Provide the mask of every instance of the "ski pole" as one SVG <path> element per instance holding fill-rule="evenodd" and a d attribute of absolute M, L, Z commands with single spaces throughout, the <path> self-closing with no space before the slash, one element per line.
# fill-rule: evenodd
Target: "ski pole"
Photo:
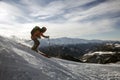
<path fill-rule="evenodd" d="M 50 38 L 48 38 L 48 43 L 50 48 Z"/>
<path fill-rule="evenodd" d="M 49 50 L 48 48 L 49 54 L 50 56 L 50 38 L 48 38 L 48 44 Z"/>

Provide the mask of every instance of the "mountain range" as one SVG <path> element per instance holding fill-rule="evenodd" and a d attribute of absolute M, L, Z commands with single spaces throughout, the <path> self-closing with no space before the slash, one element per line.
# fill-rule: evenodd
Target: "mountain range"
<path fill-rule="evenodd" d="M 40 39 L 41 44 L 40 44 L 43 48 L 44 46 L 57 45 L 63 45 L 76 44 L 81 44 L 94 43 L 102 43 L 106 41 L 101 40 L 97 40 L 93 39 L 93 40 L 82 39 L 76 38 L 72 38 L 62 37 L 62 38 L 48 39 Z M 32 40 L 24 40 L 23 44 L 24 42 L 30 45 L 34 45 L 33 44 Z"/>

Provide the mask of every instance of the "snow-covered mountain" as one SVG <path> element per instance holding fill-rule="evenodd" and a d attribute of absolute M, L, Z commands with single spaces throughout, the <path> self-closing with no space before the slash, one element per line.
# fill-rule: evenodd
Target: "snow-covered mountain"
<path fill-rule="evenodd" d="M 120 44 L 120 41 L 116 41 L 106 40 L 99 40 L 95 39 L 91 40 L 76 38 L 70 38 L 66 37 L 62 37 L 60 38 L 54 38 L 50 39 L 52 38 L 48 39 L 39 39 L 41 43 L 42 48 L 43 47 L 45 46 L 56 45 L 67 45 L 71 44 L 69 45 L 73 44 L 71 45 L 78 44 L 82 44 L 95 43 L 117 43 L 116 42 Z M 16 41 L 26 45 L 29 46 L 33 45 L 33 41 L 32 40 L 28 40 L 20 39 L 17 37 L 13 36 L 12 39 L 14 39 Z M 117 45 L 118 44 L 116 44 L 116 45 Z"/>
<path fill-rule="evenodd" d="M 33 51 L 27 47 L 15 42 L 16 41 L 11 40 L 6 38 L 0 37 L 0 80 L 120 80 L 120 65 L 118 64 L 112 64 L 106 65 L 94 64 L 80 63 L 63 60 L 55 58 L 48 58 L 44 57 L 37 53 Z"/>
<path fill-rule="evenodd" d="M 101 40 L 89 40 L 76 38 L 71 38 L 64 37 L 60 38 L 52 39 L 52 41 L 56 44 L 65 44 L 63 45 L 68 44 L 74 44 L 87 43 L 101 43 L 103 41 Z"/>
<path fill-rule="evenodd" d="M 40 39 L 41 43 L 41 46 L 45 46 L 54 45 L 63 45 L 76 44 L 81 44 L 94 43 L 102 43 L 105 41 L 99 40 L 89 40 L 76 38 L 72 38 L 62 37 L 63 38 L 49 39 Z M 28 40 L 27 40 L 24 42 L 30 45 L 34 44 L 33 43 L 32 41 Z"/>

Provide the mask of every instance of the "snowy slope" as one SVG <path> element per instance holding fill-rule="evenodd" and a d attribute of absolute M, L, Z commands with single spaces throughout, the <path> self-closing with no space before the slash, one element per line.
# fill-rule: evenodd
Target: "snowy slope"
<path fill-rule="evenodd" d="M 0 37 L 0 80 L 120 80 L 120 65 L 118 64 L 101 65 L 95 64 L 90 64 L 73 62 L 59 59 L 53 58 L 46 58 L 37 53 L 34 52 L 29 49 L 29 48 L 19 44 L 12 40 L 6 38 Z"/>

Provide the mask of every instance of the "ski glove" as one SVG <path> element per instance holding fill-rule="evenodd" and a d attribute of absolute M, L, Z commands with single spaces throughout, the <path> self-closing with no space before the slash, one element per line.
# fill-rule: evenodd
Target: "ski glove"
<path fill-rule="evenodd" d="M 49 38 L 49 36 L 44 37 L 47 38 Z"/>

